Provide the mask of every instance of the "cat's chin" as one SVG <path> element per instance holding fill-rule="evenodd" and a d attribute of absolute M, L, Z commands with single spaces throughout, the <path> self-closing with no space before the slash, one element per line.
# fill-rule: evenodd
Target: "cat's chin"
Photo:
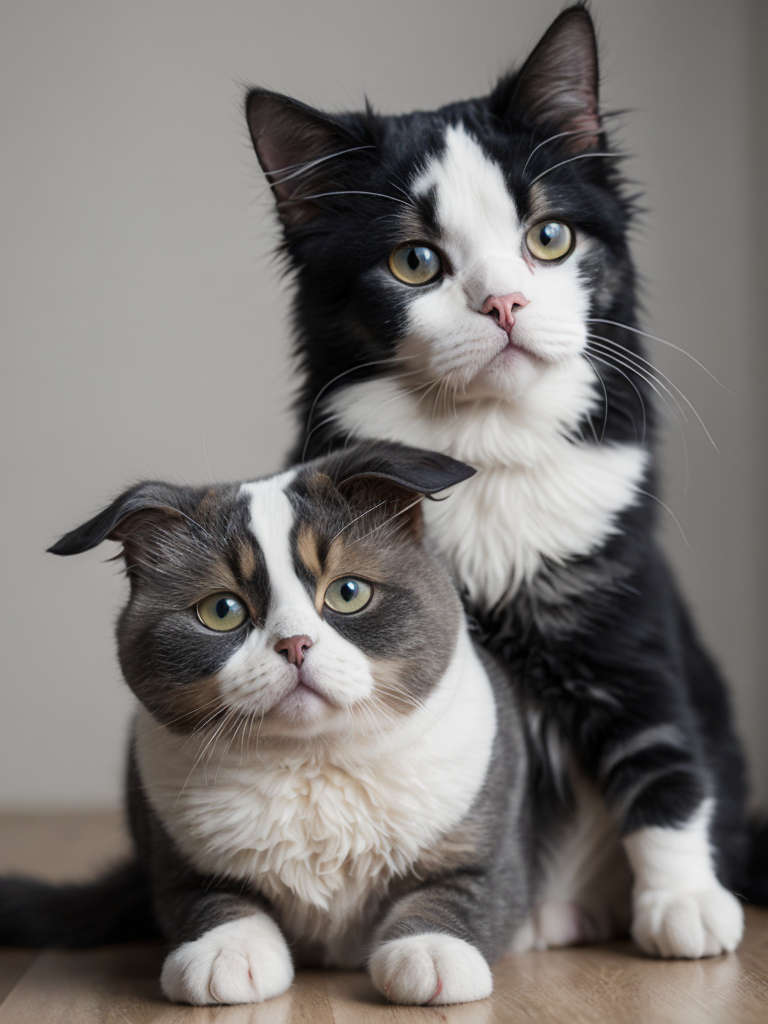
<path fill-rule="evenodd" d="M 510 342 L 491 359 L 466 385 L 459 400 L 473 400 L 488 398 L 510 400 L 516 399 L 538 380 L 549 364 L 529 351 Z"/>
<path fill-rule="evenodd" d="M 303 727 L 318 724 L 328 717 L 336 708 L 318 690 L 304 682 L 300 681 L 269 711 L 269 717 L 273 720 L 279 720 L 289 725 Z"/>

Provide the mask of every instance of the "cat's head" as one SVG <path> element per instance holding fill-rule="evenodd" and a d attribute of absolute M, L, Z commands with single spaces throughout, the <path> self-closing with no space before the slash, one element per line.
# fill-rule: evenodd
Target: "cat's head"
<path fill-rule="evenodd" d="M 298 278 L 297 322 L 299 350 L 315 393 L 318 386 L 338 386 L 389 370 L 408 387 L 420 387 L 458 402 L 491 396 L 514 402 L 541 386 L 562 388 L 564 365 L 580 396 L 594 388 L 595 375 L 583 356 L 590 331 L 588 317 L 626 320 L 633 312 L 633 274 L 625 240 L 630 211 L 617 179 L 615 158 L 604 132 L 598 105 L 598 71 L 594 31 L 588 11 L 580 4 L 560 14 L 519 71 L 502 79 L 487 97 L 396 117 L 372 113 L 328 115 L 284 96 L 257 89 L 247 95 L 247 117 L 256 153 L 270 183 L 283 226 L 285 250 Z"/>
<path fill-rule="evenodd" d="M 49 550 L 63 556 L 89 550 L 108 538 L 120 542 L 132 590 L 118 625 L 119 655 L 125 678 L 136 695 L 158 720 L 179 731 L 259 728 L 261 736 L 312 736 L 386 729 L 419 706 L 442 677 L 453 656 L 462 623 L 460 603 L 446 570 L 423 542 L 420 501 L 472 475 L 472 469 L 443 455 L 379 443 L 356 447 L 261 481 L 197 488 L 145 482 L 125 492 L 97 516 L 66 535 Z"/>

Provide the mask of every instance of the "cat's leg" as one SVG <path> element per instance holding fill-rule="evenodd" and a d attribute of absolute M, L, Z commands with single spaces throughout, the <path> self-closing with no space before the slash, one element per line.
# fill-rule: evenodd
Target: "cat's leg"
<path fill-rule="evenodd" d="M 129 814 L 133 836 L 141 861 L 149 866 L 154 916 L 170 947 L 161 972 L 161 989 L 170 1001 L 198 1005 L 258 1003 L 280 994 L 291 986 L 294 970 L 290 950 L 278 926 L 267 912 L 266 903 L 241 882 L 220 880 L 199 873 L 181 853 L 163 828 L 144 795 L 131 762 L 129 780 Z"/>
<path fill-rule="evenodd" d="M 368 968 L 375 986 L 392 1002 L 409 1005 L 435 1005 L 475 1001 L 489 996 L 494 988 L 488 958 L 481 952 L 492 940 L 488 933 L 493 913 L 487 903 L 488 893 L 483 891 L 488 879 L 469 877 L 457 874 L 411 893 L 393 906 L 377 930 Z"/>
<path fill-rule="evenodd" d="M 257 1003 L 285 992 L 293 980 L 293 964 L 286 941 L 275 922 L 263 909 L 243 903 L 236 907 L 226 898 L 218 900 L 207 900 L 206 918 L 215 923 L 196 938 L 179 944 L 168 955 L 163 965 L 161 976 L 161 989 L 170 1001 L 199 1005 Z"/>
<path fill-rule="evenodd" d="M 595 778 L 622 833 L 622 842 L 634 875 L 632 895 L 632 937 L 646 953 L 664 957 L 701 958 L 735 950 L 743 931 L 743 911 L 737 898 L 718 880 L 711 838 L 711 824 L 716 810 L 717 786 L 700 752 L 701 740 L 687 725 L 679 709 L 672 707 L 675 690 L 654 693 L 646 680 L 648 719 L 635 705 L 631 721 L 622 714 L 612 716 L 611 728 L 602 749 L 593 745 L 593 754 L 599 750 Z M 643 693 L 642 683 L 633 684 Z"/>
<path fill-rule="evenodd" d="M 719 883 L 715 873 L 708 834 L 713 802 L 705 799 L 688 823 L 676 828 L 652 826 L 640 829 L 625 837 L 623 842 L 634 872 L 632 936 L 640 947 L 650 954 L 665 957 L 700 958 L 732 951 L 738 946 L 743 932 L 743 912 L 739 901 Z"/>

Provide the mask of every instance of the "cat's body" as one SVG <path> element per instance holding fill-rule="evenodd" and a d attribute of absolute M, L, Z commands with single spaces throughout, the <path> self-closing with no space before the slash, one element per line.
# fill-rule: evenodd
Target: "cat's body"
<path fill-rule="evenodd" d="M 535 937 L 526 919 L 537 886 L 534 845 L 549 833 L 546 821 L 535 839 L 526 746 L 510 682 L 492 656 L 475 648 L 447 569 L 422 536 L 422 498 L 466 479 L 472 470 L 446 457 L 395 446 L 368 444 L 255 483 L 195 489 L 148 483 L 131 490 L 51 549 L 61 555 L 87 550 L 107 538 L 121 541 L 132 592 L 118 624 L 118 648 L 124 676 L 139 701 L 132 731 L 128 799 L 136 862 L 94 885 L 65 889 L 22 880 L 0 882 L 0 939 L 3 943 L 85 945 L 147 936 L 157 929 L 171 946 L 162 971 L 162 990 L 173 1000 L 198 1004 L 257 1002 L 289 987 L 295 964 L 369 968 L 377 987 L 396 1003 L 449 1003 L 482 998 L 492 990 L 490 964 L 512 944 L 532 945 Z"/>
<path fill-rule="evenodd" d="M 297 352 L 305 377 L 298 405 L 304 426 L 294 456 L 310 457 L 361 437 L 403 441 L 451 454 L 479 470 L 447 503 L 427 509 L 427 526 L 444 549 L 482 640 L 514 668 L 518 692 L 545 763 L 541 801 L 565 814 L 575 771 L 594 787 L 620 832 L 634 875 L 632 934 L 646 951 L 666 956 L 702 956 L 735 948 L 742 930 L 741 909 L 724 887 L 743 891 L 747 837 L 743 762 L 724 686 L 696 634 L 653 535 L 656 517 L 653 392 L 670 391 L 645 359 L 636 322 L 635 275 L 626 240 L 632 211 L 598 115 L 596 49 L 590 17 L 580 5 L 560 15 L 520 72 L 501 81 L 489 97 L 396 118 L 364 114 L 327 115 L 270 92 L 252 91 L 247 106 L 252 139 L 276 197 L 284 231 L 284 250 L 297 278 Z M 602 915 L 577 893 L 569 894 L 586 916 Z M 605 933 L 587 925 L 579 937 Z"/>

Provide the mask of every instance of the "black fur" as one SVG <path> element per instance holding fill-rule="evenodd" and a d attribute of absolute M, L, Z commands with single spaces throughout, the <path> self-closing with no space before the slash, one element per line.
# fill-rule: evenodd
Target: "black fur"
<path fill-rule="evenodd" d="M 97 881 L 80 884 L 58 885 L 21 877 L 0 879 L 0 944 L 28 947 L 63 946 L 71 948 L 85 948 L 97 945 L 154 940 L 160 938 L 150 899 L 148 875 L 135 861 L 116 868 Z"/>
<path fill-rule="evenodd" d="M 294 317 L 297 353 L 305 378 L 297 407 L 302 429 L 293 458 L 309 458 L 349 442 L 329 414 L 329 400 L 340 387 L 389 374 L 405 329 L 408 305 L 416 290 L 387 284 L 382 270 L 393 247 L 410 239 L 432 240 L 437 232 L 434 197 L 420 195 L 414 206 L 402 201 L 430 157 L 441 154 L 446 126 L 463 123 L 502 172 L 521 219 L 531 206 L 534 181 L 543 173 L 559 216 L 594 240 L 594 252 L 581 270 L 592 297 L 589 317 L 610 322 L 591 328 L 611 346 L 622 344 L 627 355 L 616 359 L 594 340 L 586 347 L 605 389 L 596 412 L 584 418 L 574 443 L 590 446 L 641 443 L 652 453 L 655 441 L 654 395 L 638 333 L 636 277 L 627 242 L 634 209 L 617 169 L 619 162 L 597 112 L 597 59 L 591 20 L 583 4 L 563 11 L 521 70 L 501 80 L 490 96 L 397 117 L 363 113 L 328 116 L 261 89 L 250 92 L 245 106 L 255 149 L 276 195 L 283 229 L 283 250 L 297 283 Z M 481 640 L 514 667 L 529 705 L 552 722 L 602 791 L 624 834 L 652 825 L 677 826 L 687 821 L 707 796 L 716 798 L 711 833 L 720 880 L 737 891 L 763 895 L 765 882 L 747 881 L 746 788 L 742 753 L 734 732 L 729 699 L 718 671 L 702 645 L 655 539 L 656 477 L 652 460 L 636 504 L 622 515 L 618 532 L 597 553 L 562 564 L 545 564 L 536 577 L 498 607 L 467 602 Z M 659 739 L 616 760 L 614 755 L 634 737 L 658 728 Z M 752 855 L 749 871 L 768 874 L 764 851 Z"/>

